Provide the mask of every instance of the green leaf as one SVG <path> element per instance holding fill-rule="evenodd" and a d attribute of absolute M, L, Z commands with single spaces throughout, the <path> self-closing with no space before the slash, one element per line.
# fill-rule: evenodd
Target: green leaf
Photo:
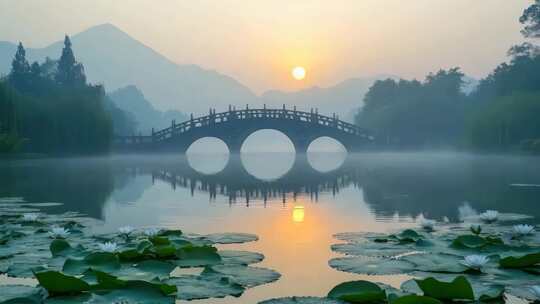
<path fill-rule="evenodd" d="M 266 300 L 257 304 L 345 304 L 347 303 L 340 300 L 327 298 L 313 297 L 287 297 L 285 298 L 281 298 Z"/>
<path fill-rule="evenodd" d="M 252 287 L 276 281 L 280 278 L 280 274 L 275 271 L 269 269 L 258 267 L 254 267 L 242 265 L 214 265 L 216 266 L 207 267 L 201 274 L 202 277 L 207 278 L 217 279 L 225 277 L 245 287 Z"/>
<path fill-rule="evenodd" d="M 177 293 L 177 298 L 183 300 L 190 300 L 212 298 L 221 298 L 227 296 L 231 296 L 238 297 L 244 292 L 245 288 L 239 284 L 234 282 L 227 278 L 221 278 L 215 279 L 206 277 L 191 275 L 183 275 L 179 277 L 174 277 L 166 281 L 167 284 L 173 284 L 181 291 Z"/>
<path fill-rule="evenodd" d="M 215 244 L 234 244 L 250 242 L 257 241 L 258 237 L 254 234 L 240 233 L 217 233 L 211 234 L 205 236 L 204 238 L 210 241 Z"/>
<path fill-rule="evenodd" d="M 538 253 L 529 254 L 519 257 L 514 257 L 512 256 L 500 259 L 499 263 L 502 268 L 526 268 L 534 266 L 540 264 L 540 252 Z"/>
<path fill-rule="evenodd" d="M 114 274 L 121 279 L 126 280 L 142 280 L 151 281 L 157 278 L 160 279 L 168 278 L 170 274 L 177 266 L 168 262 L 156 260 L 147 260 L 139 263 L 133 266 L 129 267 L 124 267 Z"/>
<path fill-rule="evenodd" d="M 419 287 L 423 292 L 425 296 L 432 297 L 441 300 L 445 301 L 462 300 L 474 300 L 474 294 L 471 285 L 467 279 L 463 276 L 458 276 L 451 282 L 445 282 L 439 281 L 434 278 L 430 277 L 423 280 L 415 280 Z"/>
<path fill-rule="evenodd" d="M 176 256 L 177 248 L 171 245 L 159 245 L 161 246 L 156 246 L 151 250 L 160 258 L 165 258 L 174 257 Z"/>
<path fill-rule="evenodd" d="M 218 264 L 221 262 L 221 258 L 217 252 L 217 248 L 210 246 L 186 246 L 181 248 L 176 251 L 176 256 L 180 259 L 176 261 L 176 264 L 181 267 L 198 267 Z"/>
<path fill-rule="evenodd" d="M 400 242 L 404 243 L 411 242 L 415 242 L 422 238 L 422 235 L 419 234 L 415 231 L 411 229 L 407 229 L 396 235 L 395 236 Z"/>
<path fill-rule="evenodd" d="M 155 246 L 165 245 L 169 245 L 170 243 L 169 239 L 166 237 L 157 236 L 155 237 L 150 238 L 151 243 Z"/>
<path fill-rule="evenodd" d="M 95 271 L 92 271 L 96 278 L 97 284 L 97 285 L 92 287 L 92 289 L 97 290 L 110 290 L 123 288 L 126 286 L 126 282 L 120 280 L 116 277 L 101 271 L 93 270 Z"/>
<path fill-rule="evenodd" d="M 35 273 L 35 276 L 41 286 L 47 290 L 51 295 L 57 295 L 74 294 L 90 290 L 89 284 L 82 280 L 78 278 L 71 276 L 65 275 L 59 272 L 55 271 L 47 271 Z"/>
<path fill-rule="evenodd" d="M 183 234 L 182 230 L 176 229 L 172 229 L 168 230 L 164 230 L 159 233 L 160 236 L 175 236 L 179 237 L 183 235 Z"/>
<path fill-rule="evenodd" d="M 494 291 L 486 292 L 482 294 L 479 298 L 479 301 L 482 302 L 486 303 L 493 302 L 504 303 L 504 296 L 505 290 L 504 286 L 501 286 L 501 287 Z"/>
<path fill-rule="evenodd" d="M 146 240 L 142 240 L 137 246 L 137 251 L 142 254 L 144 253 L 152 247 L 153 247 L 153 245 L 150 241 Z"/>
<path fill-rule="evenodd" d="M 0 304 L 41 304 L 44 297 L 44 293 L 43 289 L 39 288 L 22 285 L 0 285 Z"/>
<path fill-rule="evenodd" d="M 75 275 L 82 274 L 86 271 L 91 269 L 96 270 L 107 272 L 111 272 L 116 270 L 121 267 L 118 256 L 112 253 L 99 252 L 95 253 L 91 253 L 83 259 L 74 259 L 68 258 L 65 262 L 62 270 L 66 273 Z"/>
<path fill-rule="evenodd" d="M 452 246 L 456 247 L 457 248 L 469 248 L 474 249 L 483 247 L 487 245 L 488 243 L 486 239 L 477 235 L 460 235 L 453 241 Z"/>
<path fill-rule="evenodd" d="M 353 303 L 367 303 L 379 301 L 384 301 L 386 298 L 386 292 L 377 285 L 371 282 L 365 281 L 353 281 L 349 282 L 342 283 L 336 286 L 328 293 L 328 297 L 333 299 L 337 299 Z"/>
<path fill-rule="evenodd" d="M 442 304 L 442 302 L 436 299 L 430 297 L 414 295 L 408 295 L 396 299 L 388 303 L 393 304 Z"/>
<path fill-rule="evenodd" d="M 344 257 L 342 258 L 334 258 L 329 261 L 329 266 L 341 271 L 360 274 L 377 275 L 386 275 L 407 273 L 414 271 L 414 264 L 407 261 L 395 259 L 371 259 L 360 257 Z"/>
<path fill-rule="evenodd" d="M 235 264 L 248 265 L 258 263 L 264 259 L 264 255 L 259 253 L 246 251 L 228 250 L 219 250 L 218 253 L 222 260 L 223 264 Z"/>
<path fill-rule="evenodd" d="M 62 239 L 55 239 L 51 242 L 50 246 L 50 250 L 53 257 L 60 256 L 65 256 L 65 253 L 71 249 L 72 248 L 71 246 L 66 240 Z"/>
<path fill-rule="evenodd" d="M 462 273 L 467 272 L 468 268 L 460 263 L 462 257 L 454 255 L 448 254 L 429 254 L 416 254 L 403 257 L 402 260 L 414 264 L 415 270 L 419 271 L 441 273 Z"/>
<path fill-rule="evenodd" d="M 101 293 L 98 295 L 94 295 L 94 299 L 88 301 L 88 303 L 126 303 L 149 304 L 173 304 L 175 300 L 174 294 L 177 292 L 176 286 L 159 283 L 155 283 L 143 281 L 124 281 L 125 285 L 121 288 L 111 290 L 105 293 Z"/>

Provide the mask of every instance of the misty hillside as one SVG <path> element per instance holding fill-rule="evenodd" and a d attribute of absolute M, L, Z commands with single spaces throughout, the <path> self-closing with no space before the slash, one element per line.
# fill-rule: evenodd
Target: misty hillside
<path fill-rule="evenodd" d="M 240 104 L 251 103 L 256 97 L 250 90 L 232 78 L 214 71 L 205 70 L 195 65 L 178 65 L 128 35 L 111 24 L 104 24 L 89 29 L 71 37 L 75 54 L 78 60 L 84 64 L 89 82 L 105 84 L 107 91 L 112 91 L 132 84 L 138 87 L 159 109 L 175 109 L 185 112 L 205 113 L 211 105 L 226 108 L 229 103 Z M 61 53 L 63 37 L 58 37 L 59 41 L 43 49 L 27 49 L 27 57 L 31 60 L 43 61 L 45 57 L 58 58 Z M 16 49 L 15 44 L 0 42 L 0 74 L 7 74 L 10 68 L 10 64 Z"/>
<path fill-rule="evenodd" d="M 172 120 L 176 120 L 178 123 L 188 119 L 188 115 L 176 110 L 170 110 L 165 112 L 157 110 L 145 97 L 141 91 L 135 86 L 131 85 L 107 94 L 117 107 L 132 114 L 137 122 L 137 130 L 146 135 L 151 133 L 153 127 L 156 131 L 170 126 Z"/>

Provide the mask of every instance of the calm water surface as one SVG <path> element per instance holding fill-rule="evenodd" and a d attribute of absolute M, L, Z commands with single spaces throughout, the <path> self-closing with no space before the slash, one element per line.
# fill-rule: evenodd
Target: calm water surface
<path fill-rule="evenodd" d="M 479 211 L 494 209 L 504 212 L 530 214 L 540 219 L 540 158 L 527 157 L 479 156 L 444 153 L 388 153 L 351 155 L 331 154 L 309 154 L 305 156 L 274 154 L 213 155 L 165 156 L 155 157 L 117 156 L 103 159 L 33 160 L 0 161 L 0 197 L 21 197 L 30 202 L 57 202 L 63 205 L 46 207 L 41 211 L 49 213 L 77 211 L 102 221 L 93 229 L 97 232 L 113 231 L 124 225 L 139 227 L 155 226 L 176 228 L 195 233 L 228 232 L 245 232 L 257 234 L 261 238 L 258 242 L 220 247 L 244 249 L 263 253 L 267 257 L 259 266 L 275 269 L 283 275 L 277 282 L 247 290 L 242 297 L 196 301 L 190 303 L 255 303 L 260 300 L 276 297 L 298 295 L 324 296 L 333 286 L 346 280 L 365 279 L 388 283 L 397 287 L 406 276 L 362 276 L 335 271 L 327 265 L 328 260 L 336 256 L 330 249 L 334 233 L 350 231 L 388 231 L 414 226 L 414 217 L 422 212 L 427 218 L 458 220 L 458 208 L 467 205 Z"/>

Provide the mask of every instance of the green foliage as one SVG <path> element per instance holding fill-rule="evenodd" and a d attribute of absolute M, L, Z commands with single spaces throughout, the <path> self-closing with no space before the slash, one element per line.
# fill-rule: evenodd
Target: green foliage
<path fill-rule="evenodd" d="M 536 38 L 540 37 L 540 0 L 535 0 L 535 3 L 528 7 L 523 13 L 519 20 L 525 27 L 522 31 L 522 33 L 525 37 Z"/>
<path fill-rule="evenodd" d="M 540 265 L 540 252 L 537 253 L 529 254 L 519 257 L 512 257 L 512 256 L 500 259 L 499 263 L 502 268 L 520 268 L 539 267 Z"/>
<path fill-rule="evenodd" d="M 396 299 L 396 300 L 389 302 L 392 304 L 442 304 L 442 302 L 436 299 L 430 297 L 414 295 L 408 295 Z"/>
<path fill-rule="evenodd" d="M 459 276 L 450 282 L 439 281 L 433 278 L 427 278 L 423 280 L 415 280 L 419 288 L 423 291 L 424 295 L 441 300 L 445 301 L 464 300 L 474 300 L 474 293 L 471 285 L 466 278 L 462 276 Z"/>
<path fill-rule="evenodd" d="M 485 106 L 480 108 L 472 117 L 468 133 L 469 141 L 473 147 L 496 150 L 502 150 L 510 148 L 523 148 L 536 151 L 537 147 L 535 140 L 540 137 L 540 102 L 540 93 L 534 92 L 527 93 L 513 93 L 509 96 L 497 98 L 492 102 Z"/>
<path fill-rule="evenodd" d="M 86 85 L 86 77 L 84 73 L 84 69 L 83 65 L 77 62 L 71 47 L 72 45 L 69 36 L 65 35 L 64 46 L 62 54 L 58 63 L 57 72 L 55 76 L 55 79 L 59 84 L 67 86 L 82 86 Z"/>
<path fill-rule="evenodd" d="M 351 303 L 366 303 L 381 302 L 386 299 L 386 292 L 382 289 L 376 284 L 368 281 L 352 281 L 348 282 L 342 283 L 336 286 L 328 293 L 328 297 L 330 298 L 342 300 Z"/>
<path fill-rule="evenodd" d="M 114 133 L 119 135 L 132 134 L 136 126 L 132 116 L 116 107 L 105 95 L 103 87 L 86 84 L 83 65 L 77 62 L 71 48 L 70 38 L 66 36 L 65 44 L 61 58 L 57 61 L 48 59 L 42 64 L 35 62 L 30 66 L 26 60 L 24 47 L 20 44 L 12 64 L 12 70 L 5 81 L 0 81 L 0 134 L 10 134 L 0 138 L 0 152 L 13 152 L 20 148 L 24 138 L 23 152 L 54 154 L 99 154 L 108 152 Z"/>
<path fill-rule="evenodd" d="M 434 74 L 429 74 L 424 82 L 402 80 L 396 81 L 391 79 L 375 82 L 364 98 L 365 105 L 355 118 L 356 123 L 361 126 L 375 131 L 378 139 L 382 143 L 396 147 L 409 148 L 416 147 L 453 145 L 459 141 L 462 131 L 465 103 L 465 96 L 461 91 L 463 73 L 457 68 L 448 70 L 442 70 Z"/>
<path fill-rule="evenodd" d="M 41 286 L 45 288 L 49 293 L 51 295 L 57 295 L 74 294 L 90 290 L 90 285 L 84 281 L 80 279 L 73 276 L 68 276 L 56 271 L 35 272 L 35 276 Z"/>

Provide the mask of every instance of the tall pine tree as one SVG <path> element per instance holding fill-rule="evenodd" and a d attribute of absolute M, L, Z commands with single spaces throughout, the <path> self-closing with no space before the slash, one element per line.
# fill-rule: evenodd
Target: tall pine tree
<path fill-rule="evenodd" d="M 73 51 L 71 47 L 72 45 L 69 36 L 65 35 L 64 46 L 61 57 L 58 64 L 57 72 L 55 78 L 58 83 L 62 85 L 69 86 L 81 86 L 86 84 L 86 77 L 84 73 L 84 69 L 83 65 L 77 62 L 74 55 Z"/>
<path fill-rule="evenodd" d="M 15 56 L 12 62 L 12 69 L 9 75 L 9 80 L 12 85 L 16 88 L 20 90 L 24 90 L 28 77 L 30 73 L 30 66 L 26 58 L 26 52 L 21 42 L 20 42 L 17 49 Z"/>

